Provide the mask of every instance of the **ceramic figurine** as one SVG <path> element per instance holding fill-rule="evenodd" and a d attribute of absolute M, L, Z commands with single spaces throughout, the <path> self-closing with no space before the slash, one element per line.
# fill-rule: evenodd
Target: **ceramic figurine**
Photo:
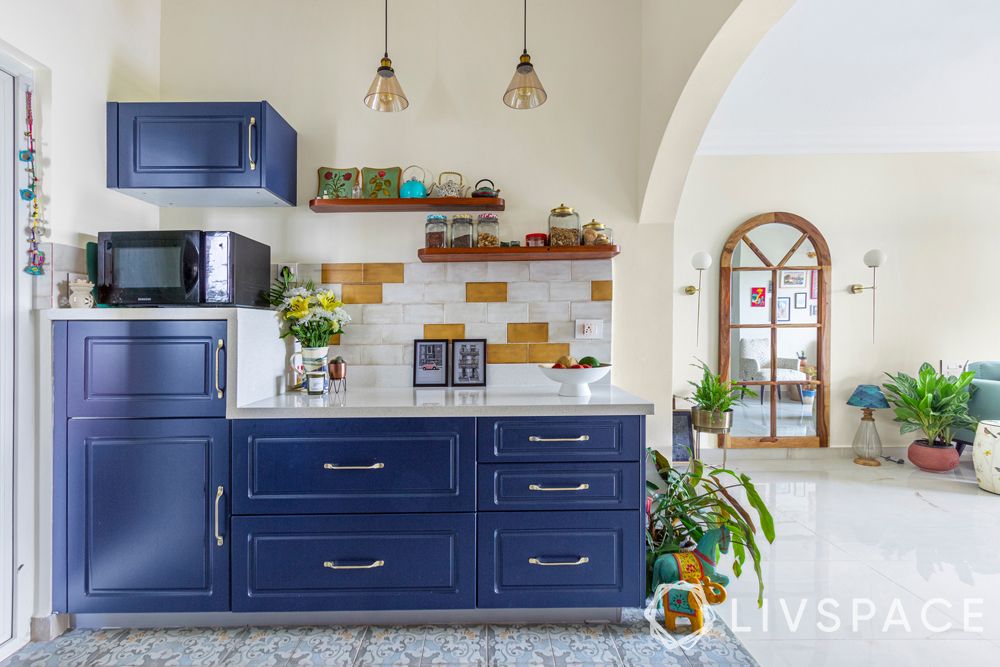
<path fill-rule="evenodd" d="M 729 578 L 725 575 L 716 572 L 716 552 L 728 553 L 730 546 L 729 531 L 722 528 L 715 528 L 706 532 L 699 541 L 694 551 L 665 554 L 658 557 L 653 565 L 653 589 L 663 583 L 673 583 L 678 581 L 699 582 L 705 577 L 724 586 L 729 584 Z"/>
<path fill-rule="evenodd" d="M 69 293 L 69 303 L 72 308 L 92 308 L 94 304 L 93 290 L 94 286 L 90 281 L 80 279 L 68 283 Z"/>
<path fill-rule="evenodd" d="M 701 600 L 708 604 L 719 604 L 726 600 L 726 591 L 723 585 L 713 582 L 706 577 L 701 579 L 700 583 L 704 594 L 703 598 L 693 590 L 673 589 L 669 590 L 663 595 L 664 626 L 671 633 L 677 633 L 677 621 L 685 617 L 690 623 L 692 633 L 701 630 L 704 624 L 704 613 Z"/>

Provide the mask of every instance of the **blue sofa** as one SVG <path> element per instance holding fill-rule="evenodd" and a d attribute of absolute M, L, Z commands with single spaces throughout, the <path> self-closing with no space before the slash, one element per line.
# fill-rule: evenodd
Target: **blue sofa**
<path fill-rule="evenodd" d="M 968 370 L 976 372 L 976 376 L 972 383 L 973 390 L 969 403 L 969 414 L 977 420 L 1000 419 L 1000 361 L 979 361 L 968 364 Z M 955 438 L 959 443 L 959 451 L 964 450 L 964 445 L 973 443 L 976 434 L 968 429 L 962 429 L 956 432 Z"/>

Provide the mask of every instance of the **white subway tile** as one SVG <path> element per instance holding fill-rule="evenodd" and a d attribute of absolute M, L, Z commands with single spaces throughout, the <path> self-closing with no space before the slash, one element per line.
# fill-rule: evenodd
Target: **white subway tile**
<path fill-rule="evenodd" d="M 467 338 L 474 339 L 486 339 L 488 343 L 493 344 L 506 343 L 506 324 L 467 323 L 465 327 L 465 334 Z"/>
<path fill-rule="evenodd" d="M 529 386 L 551 386 L 553 395 L 557 394 L 559 385 L 550 381 L 541 373 L 536 364 L 487 364 L 487 386 L 505 387 L 516 386 L 520 387 Z"/>
<path fill-rule="evenodd" d="M 352 388 L 363 387 L 396 388 L 412 387 L 412 366 L 402 365 L 373 365 L 369 366 L 357 365 L 349 368 L 348 375 L 348 386 Z"/>
<path fill-rule="evenodd" d="M 426 263 L 419 262 L 415 263 L 409 263 L 404 265 L 404 283 L 431 283 L 442 282 L 447 279 L 447 269 L 448 265 L 443 263 Z"/>
<path fill-rule="evenodd" d="M 570 318 L 570 306 L 569 302 L 538 302 L 529 304 L 529 322 L 543 322 L 568 321 Z"/>
<path fill-rule="evenodd" d="M 403 345 L 367 345 L 362 347 L 362 363 L 366 365 L 398 365 L 403 363 Z"/>
<path fill-rule="evenodd" d="M 401 323 L 403 320 L 403 306 L 396 304 L 368 304 L 363 306 L 363 322 L 369 324 L 380 324 Z"/>
<path fill-rule="evenodd" d="M 386 304 L 391 304 L 400 303 L 404 304 L 425 303 L 425 284 L 387 283 L 382 285 L 382 302 Z"/>
<path fill-rule="evenodd" d="M 571 278 L 571 269 L 572 263 L 569 261 L 538 261 L 529 263 L 529 279 L 532 281 L 569 281 Z"/>
<path fill-rule="evenodd" d="M 363 322 L 363 312 L 364 306 L 361 304 L 345 304 L 344 308 L 353 323 L 359 323 Z"/>
<path fill-rule="evenodd" d="M 382 325 L 352 323 L 345 326 L 341 339 L 346 344 L 377 344 L 382 342 Z"/>
<path fill-rule="evenodd" d="M 444 314 L 445 322 L 450 323 L 486 323 L 487 303 L 462 303 L 447 303 L 444 307 Z"/>
<path fill-rule="evenodd" d="M 440 282 L 426 285 L 424 298 L 424 302 L 429 303 L 464 303 L 466 296 L 466 289 L 464 283 L 456 283 Z"/>
<path fill-rule="evenodd" d="M 574 260 L 572 263 L 572 280 L 578 281 L 599 280 L 612 280 L 612 264 L 611 260 Z"/>
<path fill-rule="evenodd" d="M 569 342 L 575 340 L 575 322 L 559 321 L 559 322 L 549 321 L 549 342 Z"/>
<path fill-rule="evenodd" d="M 487 263 L 479 262 L 460 262 L 447 264 L 447 281 L 452 283 L 479 282 L 487 280 Z"/>
<path fill-rule="evenodd" d="M 549 287 L 548 283 L 534 282 L 508 282 L 508 302 L 547 302 L 549 298 Z"/>
<path fill-rule="evenodd" d="M 505 281 L 509 282 L 526 281 L 529 279 L 529 262 L 504 261 L 488 263 L 487 276 L 487 281 Z"/>
<path fill-rule="evenodd" d="M 364 356 L 364 349 L 369 346 L 364 345 L 342 344 L 343 345 L 330 346 L 328 355 L 331 360 L 338 356 L 342 356 L 348 364 L 362 364 Z"/>
<path fill-rule="evenodd" d="M 423 328 L 422 324 L 391 324 L 381 326 L 382 332 L 382 342 L 386 344 L 411 344 L 414 340 L 423 338 Z"/>
<path fill-rule="evenodd" d="M 342 298 L 343 294 L 342 289 L 342 284 L 336 283 L 323 283 L 317 285 L 319 289 L 328 290 L 332 290 L 336 294 L 338 298 Z"/>
<path fill-rule="evenodd" d="M 404 364 L 412 365 L 414 358 L 414 346 L 411 341 L 411 343 L 403 346 L 403 355 L 402 360 Z"/>
<path fill-rule="evenodd" d="M 589 301 L 591 297 L 591 282 L 550 282 L 550 301 Z"/>
<path fill-rule="evenodd" d="M 586 356 L 593 356 L 604 363 L 610 363 L 611 359 L 612 347 L 610 342 L 587 340 L 571 342 L 570 347 L 571 355 L 579 359 Z"/>
<path fill-rule="evenodd" d="M 593 319 L 610 320 L 612 315 L 612 304 L 608 301 L 600 301 L 596 302 L 587 302 L 573 303 L 571 307 L 571 319 Z"/>
<path fill-rule="evenodd" d="M 524 303 L 487 303 L 487 322 L 492 323 L 526 322 L 528 315 L 528 304 Z"/>
<path fill-rule="evenodd" d="M 440 323 L 444 323 L 444 309 L 443 305 L 435 304 L 415 304 L 404 306 L 403 317 L 403 321 L 407 323 L 423 324 Z"/>

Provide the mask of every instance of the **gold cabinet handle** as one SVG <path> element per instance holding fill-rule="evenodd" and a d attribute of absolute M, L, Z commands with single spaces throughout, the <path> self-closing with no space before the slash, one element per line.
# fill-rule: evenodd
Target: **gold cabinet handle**
<path fill-rule="evenodd" d="M 222 399 L 224 395 L 224 391 L 221 386 L 220 379 L 220 358 L 224 345 L 224 341 L 220 338 L 217 342 L 217 346 L 215 352 L 215 387 L 217 394 L 217 398 Z"/>
<path fill-rule="evenodd" d="M 589 557 L 583 556 L 574 561 L 562 562 L 545 562 L 536 557 L 532 557 L 528 559 L 529 564 L 541 566 L 579 566 L 589 562 Z"/>
<path fill-rule="evenodd" d="M 249 166 L 251 171 L 256 170 L 256 163 L 253 157 L 252 141 L 253 139 L 253 130 L 257 121 L 254 116 L 251 116 L 249 120 L 248 129 L 248 152 Z"/>
<path fill-rule="evenodd" d="M 326 470 L 375 470 L 382 469 L 385 467 L 384 463 L 378 462 L 367 466 L 355 466 L 339 465 L 332 463 L 324 463 L 323 468 Z"/>
<path fill-rule="evenodd" d="M 565 491 L 579 491 L 588 490 L 590 487 L 588 483 L 583 483 L 573 487 L 548 487 L 537 484 L 532 484 L 528 486 L 529 490 L 534 491 L 554 492 Z"/>
<path fill-rule="evenodd" d="M 338 565 L 332 561 L 327 561 L 323 563 L 323 567 L 326 568 L 336 570 L 351 570 L 372 569 L 384 566 L 386 561 L 382 560 L 376 560 L 366 565 Z"/>
<path fill-rule="evenodd" d="M 220 531 L 220 502 L 224 494 L 224 487 L 220 485 L 217 488 L 214 506 L 214 534 L 216 541 L 216 545 L 220 547 L 224 545 L 224 539 Z"/>
<path fill-rule="evenodd" d="M 529 437 L 529 442 L 584 442 L 589 441 L 590 437 L 589 435 L 582 435 L 577 437 L 567 438 L 545 438 L 533 435 Z"/>

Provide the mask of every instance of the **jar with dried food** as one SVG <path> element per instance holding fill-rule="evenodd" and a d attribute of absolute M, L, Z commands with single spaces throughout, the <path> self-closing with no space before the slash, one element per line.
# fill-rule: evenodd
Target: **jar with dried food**
<path fill-rule="evenodd" d="M 549 230 L 549 246 L 575 246 L 580 245 L 580 223 L 579 214 L 571 207 L 562 204 L 551 210 L 548 220 Z"/>
<path fill-rule="evenodd" d="M 530 233 L 525 236 L 525 247 L 542 247 L 546 246 L 548 239 L 547 234 L 543 233 Z"/>
<path fill-rule="evenodd" d="M 583 246 L 604 245 L 611 245 L 613 242 L 613 236 L 612 229 L 604 224 L 593 219 L 591 222 L 583 226 Z"/>
<path fill-rule="evenodd" d="M 472 216 L 463 214 L 453 216 L 451 226 L 451 248 L 470 248 L 475 247 L 473 232 L 474 225 Z"/>
<path fill-rule="evenodd" d="M 448 228 L 447 221 L 447 216 L 439 214 L 432 214 L 427 216 L 425 227 L 425 248 L 446 248 L 448 244 L 447 241 L 447 232 Z"/>
<path fill-rule="evenodd" d="M 499 223 L 497 215 L 492 213 L 483 213 L 478 216 L 477 223 L 477 247 L 500 247 Z"/>

